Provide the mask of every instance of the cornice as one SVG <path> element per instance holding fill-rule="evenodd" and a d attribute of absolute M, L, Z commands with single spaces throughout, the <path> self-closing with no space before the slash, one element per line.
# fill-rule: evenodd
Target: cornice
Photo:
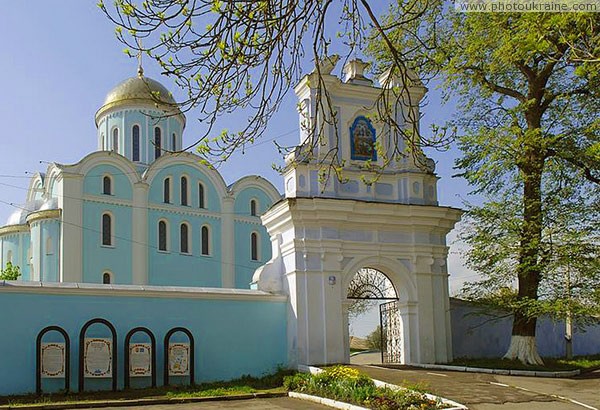
<path fill-rule="evenodd" d="M 26 219 L 29 224 L 30 224 L 36 221 L 44 219 L 54 219 L 59 218 L 61 214 L 61 210 L 59 209 L 54 209 L 52 210 L 47 210 L 37 211 L 32 213 L 28 215 Z"/>
<path fill-rule="evenodd" d="M 18 225 L 10 225 L 2 227 L 0 227 L 0 236 L 14 233 L 29 232 L 30 228 L 27 224 L 20 224 Z"/>
<path fill-rule="evenodd" d="M 0 293 L 39 294 L 60 295 L 128 297 L 142 297 L 184 299 L 195 299 L 260 301 L 281 303 L 287 301 L 287 296 L 271 294 L 266 292 L 254 290 L 213 288 L 189 287 L 176 287 L 141 285 L 106 285 L 86 283 L 44 282 L 10 281 L 0 281 Z"/>

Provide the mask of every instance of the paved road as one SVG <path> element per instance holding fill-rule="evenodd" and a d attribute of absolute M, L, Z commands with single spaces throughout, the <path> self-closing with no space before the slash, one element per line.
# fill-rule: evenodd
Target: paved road
<path fill-rule="evenodd" d="M 258 410 L 331 410 L 331 408 L 317 404 L 286 397 L 279 398 L 257 399 L 224 401 L 206 402 L 179 404 L 157 405 L 129 407 L 108 407 L 104 409 L 123 410 L 188 410 L 231 409 Z"/>
<path fill-rule="evenodd" d="M 600 410 L 600 371 L 575 378 L 569 379 L 539 378 L 495 375 L 472 373 L 407 368 L 397 369 L 385 369 L 372 366 L 356 366 L 373 378 L 400 385 L 405 384 L 420 384 L 433 393 L 456 401 L 466 405 L 473 410 L 513 409 L 534 410 L 563 410 Z"/>

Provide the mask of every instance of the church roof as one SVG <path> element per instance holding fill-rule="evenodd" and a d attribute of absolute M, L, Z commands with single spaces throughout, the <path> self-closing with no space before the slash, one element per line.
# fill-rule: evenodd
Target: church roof
<path fill-rule="evenodd" d="M 177 103 L 167 88 L 157 81 L 141 74 L 127 79 L 117 85 L 108 93 L 102 106 L 96 114 L 96 124 L 98 121 L 99 117 L 111 109 L 122 106 L 136 104 L 151 104 L 164 110 L 173 111 L 179 111 Z"/>

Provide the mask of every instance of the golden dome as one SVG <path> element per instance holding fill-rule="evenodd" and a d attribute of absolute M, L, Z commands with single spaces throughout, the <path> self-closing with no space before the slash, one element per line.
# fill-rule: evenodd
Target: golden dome
<path fill-rule="evenodd" d="M 104 115 L 107 111 L 117 107 L 135 104 L 151 105 L 166 111 L 179 111 L 177 104 L 171 93 L 161 84 L 157 81 L 142 75 L 140 75 L 126 79 L 113 88 L 107 95 L 103 105 L 96 113 L 96 124 L 100 116 Z"/>

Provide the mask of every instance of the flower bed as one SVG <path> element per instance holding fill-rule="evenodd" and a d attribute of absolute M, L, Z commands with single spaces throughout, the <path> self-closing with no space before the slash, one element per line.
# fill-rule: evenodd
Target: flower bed
<path fill-rule="evenodd" d="M 389 388 L 382 388 L 376 387 L 374 382 L 369 377 L 355 369 L 343 366 L 326 367 L 323 372 L 316 374 L 309 374 L 299 373 L 292 376 L 287 376 L 284 380 L 284 387 L 288 390 L 327 398 L 377 410 L 421 409 L 423 410 L 445 408 L 449 407 L 440 401 L 430 399 L 423 393 L 407 389 L 393 390 Z"/>

